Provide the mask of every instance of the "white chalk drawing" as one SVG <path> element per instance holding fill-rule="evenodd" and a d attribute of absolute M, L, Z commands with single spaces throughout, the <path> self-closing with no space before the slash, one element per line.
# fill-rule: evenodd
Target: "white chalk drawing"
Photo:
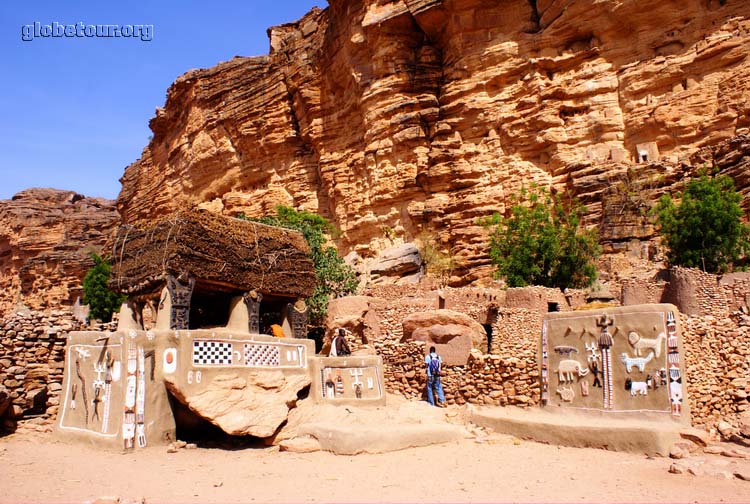
<path fill-rule="evenodd" d="M 643 396 L 648 395 L 648 387 L 646 382 L 642 381 L 632 381 L 629 377 L 626 381 L 625 388 L 630 391 L 630 395 L 634 396 L 638 394 Z"/>
<path fill-rule="evenodd" d="M 605 313 L 598 318 L 596 323 L 601 329 L 597 342 L 602 354 L 602 376 L 604 381 L 603 392 L 603 405 L 604 409 L 613 409 L 614 405 L 614 389 L 612 367 L 611 349 L 614 344 L 614 340 L 612 335 L 609 331 L 609 326 L 614 325 L 614 319 Z"/>
<path fill-rule="evenodd" d="M 202 380 L 202 372 L 200 371 L 196 371 L 195 376 L 195 380 L 196 384 L 200 384 Z"/>
<path fill-rule="evenodd" d="M 637 332 L 631 331 L 628 335 L 628 343 L 634 348 L 636 356 L 641 356 L 643 350 L 652 350 L 657 358 L 660 356 L 662 343 L 666 336 L 663 332 L 659 333 L 657 337 L 653 339 L 642 338 Z"/>
<path fill-rule="evenodd" d="M 73 348 L 77 354 L 77 357 L 81 360 L 87 360 L 90 356 L 91 355 L 90 350 L 77 346 Z"/>
<path fill-rule="evenodd" d="M 578 377 L 582 377 L 588 374 L 589 371 L 587 367 L 582 366 L 578 361 L 571 359 L 564 359 L 559 362 L 556 372 L 558 373 L 559 383 L 571 383 L 575 380 L 574 373 L 577 373 Z"/>
<path fill-rule="evenodd" d="M 131 342 L 130 346 L 127 353 L 127 368 L 128 374 L 126 384 L 126 392 L 123 425 L 123 442 L 125 450 L 134 448 L 135 442 L 135 432 L 136 418 L 135 411 L 137 380 L 136 374 L 137 368 L 137 359 L 138 355 L 136 346 Z"/>
<path fill-rule="evenodd" d="M 361 395 L 361 386 L 363 383 L 358 379 L 364 375 L 364 370 L 360 368 L 361 369 L 350 369 L 349 374 L 355 379 L 352 383 L 352 387 L 355 391 L 360 390 L 360 397 Z"/>
<path fill-rule="evenodd" d="M 163 356 L 163 372 L 166 374 L 171 374 L 176 372 L 177 364 L 177 349 L 173 347 L 165 349 Z"/>
<path fill-rule="evenodd" d="M 134 413 L 125 413 L 122 432 L 124 447 L 126 449 L 130 449 L 134 447 L 133 443 L 135 436 L 135 417 Z"/>
<path fill-rule="evenodd" d="M 136 422 L 137 442 L 139 447 L 143 449 L 146 445 L 145 424 L 145 353 L 143 347 L 138 347 L 138 359 L 137 382 L 136 405 Z"/>
<path fill-rule="evenodd" d="M 581 395 L 585 397 L 589 395 L 589 386 L 587 381 L 582 379 L 581 384 Z"/>
<path fill-rule="evenodd" d="M 671 381 L 669 385 L 670 396 L 670 400 L 672 408 L 673 415 L 678 416 L 681 414 L 681 406 L 683 399 L 682 387 L 681 380 L 677 381 Z"/>
<path fill-rule="evenodd" d="M 96 362 L 93 366 L 94 370 L 97 375 L 96 379 L 93 380 L 93 384 L 94 392 L 98 388 L 103 390 L 105 386 L 105 382 L 103 376 L 107 371 L 107 367 L 105 362 Z"/>
<path fill-rule="evenodd" d="M 188 384 L 192 384 L 193 382 L 193 378 L 194 374 L 192 370 L 189 370 L 187 374 L 187 380 Z"/>
<path fill-rule="evenodd" d="M 115 361 L 112 370 L 112 380 L 113 382 L 117 382 L 120 380 L 121 376 L 121 362 L 119 361 Z"/>
<path fill-rule="evenodd" d="M 572 402 L 575 396 L 575 393 L 572 387 L 563 387 L 562 389 L 558 388 L 556 391 L 561 397 L 563 401 L 568 402 Z"/>
<path fill-rule="evenodd" d="M 374 381 L 372 377 L 368 377 L 367 380 L 367 385 L 368 389 L 373 389 L 374 387 Z"/>
<path fill-rule="evenodd" d="M 136 397 L 136 393 L 137 383 L 136 378 L 133 374 L 133 376 L 128 376 L 127 381 L 125 401 L 125 405 L 128 409 L 132 409 L 135 405 Z"/>
<path fill-rule="evenodd" d="M 625 364 L 627 373 L 630 373 L 633 367 L 637 367 L 640 372 L 644 372 L 646 364 L 652 360 L 655 354 L 651 353 L 646 357 L 629 357 L 624 351 L 621 355 L 621 361 Z"/>
<path fill-rule="evenodd" d="M 595 341 L 590 344 L 585 342 L 585 347 L 588 354 L 587 359 L 588 362 L 601 361 L 601 354 Z"/>

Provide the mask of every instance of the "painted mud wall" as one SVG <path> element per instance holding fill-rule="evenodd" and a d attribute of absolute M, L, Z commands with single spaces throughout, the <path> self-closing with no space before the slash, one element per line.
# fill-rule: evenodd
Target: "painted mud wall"
<path fill-rule="evenodd" d="M 384 405 L 386 400 L 382 359 L 378 356 L 350 356 L 346 357 L 322 357 L 311 360 L 313 381 L 311 396 L 318 402 L 327 402 L 332 404 L 373 405 Z"/>
<path fill-rule="evenodd" d="M 159 360 L 165 352 L 155 339 L 154 334 L 134 331 L 98 332 L 70 332 L 65 353 L 65 365 L 58 419 L 58 427 L 61 434 L 89 440 L 94 443 L 125 449 L 144 448 L 150 443 L 159 444 L 176 440 L 175 425 L 162 378 L 164 370 Z"/>
<path fill-rule="evenodd" d="M 672 304 L 630 306 L 610 309 L 547 314 L 542 325 L 540 354 L 540 367 L 543 405 L 582 410 L 594 410 L 616 414 L 638 413 L 638 417 L 655 416 L 690 424 L 684 353 L 677 309 Z"/>

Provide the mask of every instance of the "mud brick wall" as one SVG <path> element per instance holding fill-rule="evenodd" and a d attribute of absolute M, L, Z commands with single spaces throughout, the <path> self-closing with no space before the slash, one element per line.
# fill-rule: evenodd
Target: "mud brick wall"
<path fill-rule="evenodd" d="M 661 303 L 666 285 L 666 282 L 657 282 L 646 279 L 634 279 L 626 279 L 621 281 L 621 295 L 620 297 L 622 305 L 651 304 Z"/>
<path fill-rule="evenodd" d="M 746 310 L 750 299 L 750 274 L 744 273 L 729 274 L 722 276 L 716 275 L 692 268 L 672 267 L 665 276 L 665 280 L 657 279 L 626 279 L 621 282 L 621 299 L 623 305 L 667 302 L 675 304 L 681 311 L 690 315 L 710 315 L 723 318 L 728 317 L 730 313 L 742 309 Z"/>

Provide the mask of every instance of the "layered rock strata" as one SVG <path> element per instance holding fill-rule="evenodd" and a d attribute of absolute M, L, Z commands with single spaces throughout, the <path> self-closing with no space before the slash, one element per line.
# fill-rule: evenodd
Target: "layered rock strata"
<path fill-rule="evenodd" d="M 269 56 L 235 59 L 212 68 L 187 72 L 169 88 L 166 103 L 149 123 L 154 134 L 142 157 L 125 170 L 118 206 L 126 223 L 149 219 L 184 206 L 200 205 L 226 213 L 267 214 L 279 203 L 311 210 L 330 218 L 342 231 L 338 244 L 343 255 L 354 249 L 366 257 L 395 244 L 411 241 L 426 229 L 445 250 L 452 249 L 458 265 L 453 282 L 471 281 L 488 273 L 487 240 L 476 218 L 506 209 L 511 197 L 530 183 L 570 190 L 589 206 L 588 223 L 599 225 L 609 251 L 627 250 L 630 239 L 649 239 L 654 231 L 643 219 L 642 207 L 691 173 L 691 156 L 699 152 L 735 177 L 745 193 L 749 187 L 736 148 L 746 145 L 750 124 L 749 105 L 750 4 L 741 0 L 671 0 L 655 3 L 642 0 L 345 0 L 331 0 L 326 10 L 315 9 L 296 22 L 269 29 Z"/>
<path fill-rule="evenodd" d="M 113 201 L 100 198 L 89 198 L 71 191 L 37 188 L 19 192 L 10 200 L 0 201 L 0 316 L 8 313 L 20 303 L 34 309 L 44 309 L 57 308 L 61 305 L 72 305 L 78 297 L 82 297 L 82 281 L 86 272 L 94 264 L 89 255 L 93 252 L 102 253 L 119 220 Z"/>

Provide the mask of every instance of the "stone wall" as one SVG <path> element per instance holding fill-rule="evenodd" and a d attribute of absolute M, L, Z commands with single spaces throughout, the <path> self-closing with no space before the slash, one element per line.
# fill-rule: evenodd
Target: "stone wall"
<path fill-rule="evenodd" d="M 750 403 L 747 399 L 750 391 L 750 317 L 735 312 L 731 318 L 716 318 L 712 316 L 692 317 L 682 316 L 681 324 L 683 332 L 687 374 L 687 379 L 693 424 L 707 428 L 714 427 L 720 419 L 736 424 L 739 414 L 750 409 Z"/>
<path fill-rule="evenodd" d="M 692 316 L 709 315 L 720 318 L 726 318 L 733 312 L 743 310 L 747 314 L 750 301 L 750 273 L 735 273 L 723 275 L 716 275 L 693 268 L 686 268 L 675 266 L 658 274 L 654 279 L 632 278 L 621 281 L 621 299 L 623 305 L 667 302 L 674 304 L 684 313 Z"/>
<path fill-rule="evenodd" d="M 716 277 L 692 270 L 684 270 L 710 285 L 699 289 L 700 307 L 720 314 L 731 313 L 730 317 L 680 315 L 685 353 L 687 379 L 693 426 L 712 429 L 719 419 L 735 423 L 740 413 L 750 409 L 750 329 L 750 316 L 735 308 L 749 293 L 744 277 L 723 281 L 724 292 L 733 292 L 732 297 L 718 294 Z M 443 384 L 448 404 L 535 405 L 540 403 L 539 375 L 537 369 L 537 349 L 544 312 L 532 308 L 503 306 L 506 294 L 488 290 L 485 296 L 477 289 L 443 289 L 447 308 L 466 313 L 480 321 L 490 305 L 497 305 L 498 316 L 492 323 L 493 333 L 492 350 L 489 355 L 472 354 L 466 366 L 445 366 Z M 387 390 L 414 399 L 425 398 L 426 375 L 423 360 L 425 352 L 424 344 L 417 342 L 398 344 L 402 334 L 401 322 L 408 314 L 437 308 L 437 292 L 423 291 L 417 285 L 374 289 L 367 292 L 375 298 L 373 305 L 379 319 L 382 337 L 372 346 L 383 357 Z M 629 282 L 630 287 L 645 294 L 647 302 L 660 302 L 665 281 L 657 279 L 653 281 Z M 568 304 L 561 304 L 561 311 L 572 309 Z M 547 308 L 546 301 L 534 304 Z M 547 290 L 536 287 L 531 291 Z"/>
<path fill-rule="evenodd" d="M 0 322 L 0 385 L 6 388 L 12 403 L 11 408 L 6 412 L 4 424 L 0 425 L 0 431 L 14 429 L 15 419 L 23 419 L 27 425 L 33 426 L 37 430 L 47 431 L 51 429 L 50 423 L 55 419 L 59 405 L 59 393 L 62 388 L 65 348 L 68 332 L 83 329 L 84 325 L 74 317 L 70 311 L 60 310 L 48 312 L 25 311 L 11 314 Z"/>
<path fill-rule="evenodd" d="M 447 308 L 466 313 L 483 323 L 489 307 L 496 307 L 497 317 L 490 321 L 493 329 L 491 354 L 473 351 L 466 366 L 445 366 L 443 382 L 447 403 L 452 404 L 517 405 L 522 406 L 537 405 L 540 400 L 539 376 L 537 369 L 537 349 L 544 312 L 520 306 L 503 306 L 503 295 L 491 290 L 485 295 L 478 289 L 445 289 Z M 749 409 L 750 376 L 750 316 L 740 310 L 729 310 L 748 294 L 743 280 L 733 279 L 723 290 L 733 293 L 723 310 L 732 314 L 728 317 L 681 315 L 681 323 L 685 352 L 690 405 L 694 425 L 710 429 L 721 419 L 731 423 L 736 421 L 740 413 Z M 66 331 L 81 330 L 81 324 L 67 311 L 16 313 L 0 321 L 0 384 L 9 392 L 15 413 L 23 416 L 25 426 L 46 431 L 57 413 L 61 388 Z M 380 325 L 380 338 L 369 342 L 370 349 L 383 357 L 386 389 L 412 399 L 424 399 L 425 387 L 424 342 L 399 343 L 402 336 L 402 320 L 409 314 L 438 308 L 438 293 L 415 286 L 380 286 L 366 292 L 373 297 L 372 306 Z M 366 349 L 364 342 L 349 340 L 353 351 Z M 571 309 L 566 304 L 561 309 Z"/>
<path fill-rule="evenodd" d="M 548 302 L 556 302 L 562 311 L 571 310 L 571 302 L 558 290 L 539 287 L 506 290 L 463 288 L 456 289 L 446 288 L 441 291 L 446 300 L 445 308 L 467 314 L 478 321 L 492 326 L 492 346 L 490 354 L 473 351 L 466 366 L 444 366 L 442 382 L 448 404 L 513 405 L 522 406 L 539 403 L 540 391 L 537 366 L 537 341 L 542 319 L 548 307 Z M 426 349 L 424 344 L 419 342 L 398 343 L 403 335 L 402 322 L 409 314 L 438 308 L 438 292 L 425 290 L 418 286 L 385 286 L 370 288 L 366 294 L 374 297 L 373 307 L 377 313 L 382 337 L 373 344 L 375 351 L 383 357 L 387 391 L 411 398 L 424 398 L 426 375 L 424 360 Z M 584 298 L 580 291 L 572 291 L 567 294 L 573 305 L 581 304 Z M 496 311 L 496 316 L 486 319 L 489 311 Z M 349 342 L 355 351 L 359 342 Z"/>

